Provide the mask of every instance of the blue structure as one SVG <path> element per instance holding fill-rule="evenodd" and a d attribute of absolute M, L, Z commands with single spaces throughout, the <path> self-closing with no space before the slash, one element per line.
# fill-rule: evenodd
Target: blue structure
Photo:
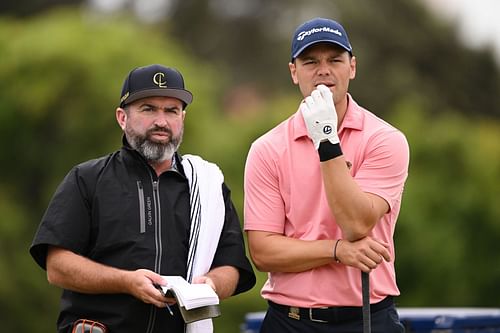
<path fill-rule="evenodd" d="M 401 321 L 405 326 L 408 333 L 446 333 L 500 333 L 500 309 L 482 308 L 402 308 L 398 310 Z"/>
<path fill-rule="evenodd" d="M 500 333 L 500 308 L 399 308 L 398 311 L 401 321 L 406 328 L 406 333 Z M 245 315 L 245 323 L 242 325 L 240 333 L 258 333 L 263 319 L 266 312 L 252 312 Z"/>

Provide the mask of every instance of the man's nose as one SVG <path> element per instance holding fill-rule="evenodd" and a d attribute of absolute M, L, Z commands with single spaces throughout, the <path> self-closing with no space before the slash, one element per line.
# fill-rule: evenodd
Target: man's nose
<path fill-rule="evenodd" d="M 165 113 L 161 112 L 155 117 L 154 124 L 159 127 L 169 127 L 169 122 L 168 115 Z"/>
<path fill-rule="evenodd" d="M 318 74 L 323 75 L 330 75 L 330 67 L 326 61 L 323 61 L 319 63 L 318 68 Z"/>

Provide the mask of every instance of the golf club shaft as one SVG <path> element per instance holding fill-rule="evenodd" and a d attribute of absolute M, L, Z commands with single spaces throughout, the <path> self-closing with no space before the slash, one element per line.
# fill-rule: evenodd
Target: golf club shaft
<path fill-rule="evenodd" d="M 370 300 L 370 296 L 369 273 L 361 271 L 362 293 L 362 297 L 363 305 L 362 309 L 363 313 L 363 333 L 371 333 L 371 327 Z"/>

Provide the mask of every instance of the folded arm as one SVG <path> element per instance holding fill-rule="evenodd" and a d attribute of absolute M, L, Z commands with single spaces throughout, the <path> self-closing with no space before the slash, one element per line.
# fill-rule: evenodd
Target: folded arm
<path fill-rule="evenodd" d="M 251 255 L 254 263 L 260 271 L 269 272 L 300 272 L 309 270 L 323 265 L 335 263 L 333 252 L 336 240 L 302 240 L 289 237 L 276 233 L 261 231 L 248 231 L 248 237 Z M 380 264 L 383 260 L 390 261 L 391 257 L 388 244 L 370 237 L 365 237 L 356 241 L 341 240 L 337 247 L 336 255 L 341 264 L 355 267 L 364 271 L 369 272 Z"/>
<path fill-rule="evenodd" d="M 321 170 L 326 194 L 330 209 L 335 217 L 336 222 L 342 230 L 344 238 L 353 241 L 360 239 L 369 235 L 372 229 L 381 218 L 385 214 L 389 211 L 389 205 L 385 200 L 374 194 L 363 192 L 351 176 L 344 157 L 340 156 L 321 163 Z"/>
<path fill-rule="evenodd" d="M 382 216 L 389 211 L 389 205 L 384 199 L 373 194 L 363 192 L 351 176 L 341 149 L 337 131 L 338 117 L 334 103 L 332 93 L 329 88 L 320 84 L 304 101 L 300 108 L 310 137 L 319 154 L 320 164 L 325 190 L 330 209 L 345 238 L 351 241 L 355 241 L 369 235 L 372 229 Z"/>
<path fill-rule="evenodd" d="M 304 271 L 333 262 L 333 254 L 334 240 L 315 240 L 309 241 L 297 239 L 275 233 L 263 231 L 254 231 L 250 230 L 248 233 L 248 239 L 251 256 L 254 263 L 260 271 L 273 272 L 299 272 Z"/>

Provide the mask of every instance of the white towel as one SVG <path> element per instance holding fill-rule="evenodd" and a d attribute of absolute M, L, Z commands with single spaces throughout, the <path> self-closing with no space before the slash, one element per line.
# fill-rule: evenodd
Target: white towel
<path fill-rule="evenodd" d="M 224 178 L 222 172 L 216 164 L 203 160 L 201 157 L 193 155 L 184 155 L 182 161 L 185 174 L 188 180 L 190 189 L 191 221 L 188 258 L 188 265 L 187 280 L 191 283 L 193 278 L 207 273 L 211 266 L 217 247 L 224 222 L 225 214 L 225 208 L 222 190 L 222 185 Z M 213 326 L 211 318 L 187 324 L 186 333 L 208 333 L 213 332 Z"/>

